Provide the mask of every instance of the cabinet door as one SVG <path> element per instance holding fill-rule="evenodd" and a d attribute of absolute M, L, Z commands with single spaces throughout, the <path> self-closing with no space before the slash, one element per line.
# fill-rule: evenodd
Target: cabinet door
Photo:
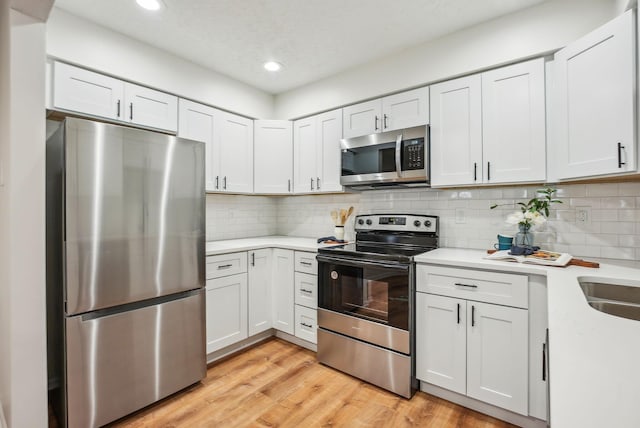
<path fill-rule="evenodd" d="M 207 354 L 247 338 L 247 273 L 208 280 L 206 284 L 206 324 Z"/>
<path fill-rule="evenodd" d="M 481 81 L 480 75 L 474 75 L 431 86 L 430 110 L 431 118 L 431 186 L 443 186 L 473 184 L 482 182 L 482 146 Z"/>
<path fill-rule="evenodd" d="M 272 249 L 261 249 L 249 252 L 248 293 L 248 332 L 249 336 L 262 332 L 271 328 L 272 324 L 271 297 L 271 281 L 272 277 L 271 273 L 272 265 L 271 259 L 272 253 Z"/>
<path fill-rule="evenodd" d="M 428 87 L 425 87 L 385 97 L 382 100 L 382 126 L 384 131 L 388 131 L 412 127 L 427 124 L 429 120 L 429 102 Z"/>
<path fill-rule="evenodd" d="M 316 190 L 327 192 L 342 192 L 343 188 L 340 183 L 341 171 L 341 163 L 340 140 L 342 138 L 343 122 L 342 110 L 340 109 L 318 115 L 316 122 L 317 123 L 316 130 L 317 133 L 316 142 L 317 155 L 316 153 L 317 165 Z"/>
<path fill-rule="evenodd" d="M 254 189 L 255 193 L 284 194 L 291 192 L 293 172 L 293 145 L 292 122 L 285 120 L 255 120 L 254 125 L 255 138 L 254 147 L 254 181 Z"/>
<path fill-rule="evenodd" d="M 544 59 L 538 59 L 482 73 L 482 121 L 483 136 L 482 140 L 485 183 L 499 183 L 533 181 L 544 181 L 546 177 L 546 152 Z"/>
<path fill-rule="evenodd" d="M 219 158 L 220 170 L 219 187 L 223 191 L 249 193 L 253 192 L 253 171 L 254 167 L 253 142 L 253 120 L 229 113 L 221 112 L 218 119 L 217 144 L 219 148 Z"/>
<path fill-rule="evenodd" d="M 113 78 L 59 62 L 55 62 L 53 68 L 53 108 L 62 109 L 115 120 L 124 119 L 124 82 Z"/>
<path fill-rule="evenodd" d="M 557 171 L 559 178 L 572 178 L 631 171 L 635 171 L 635 123 L 637 119 L 635 112 L 636 89 L 635 60 L 636 56 L 633 11 L 631 10 L 567 46 L 555 55 L 555 81 L 557 98 L 553 116 L 556 122 Z"/>
<path fill-rule="evenodd" d="M 343 134 L 344 138 L 348 138 L 380 132 L 382 128 L 382 101 L 379 99 L 349 106 L 343 108 Z"/>
<path fill-rule="evenodd" d="M 317 311 L 300 305 L 295 305 L 295 336 L 312 343 L 317 344 Z"/>
<path fill-rule="evenodd" d="M 422 293 L 417 293 L 416 324 L 416 377 L 421 380 L 462 394 L 466 394 L 466 308 L 467 302 L 463 300 Z"/>
<path fill-rule="evenodd" d="M 211 107 L 192 102 L 184 99 L 179 99 L 179 112 L 178 137 L 205 142 L 205 188 L 208 192 L 217 190 L 216 184 L 220 185 L 218 180 L 215 179 L 219 176 L 218 168 L 215 162 L 218 156 L 214 153 L 215 115 L 220 111 Z"/>
<path fill-rule="evenodd" d="M 528 310 L 468 301 L 467 309 L 467 395 L 471 397 L 524 415 L 528 415 Z"/>
<path fill-rule="evenodd" d="M 317 159 L 317 148 L 318 146 L 316 128 L 316 116 L 303 119 L 294 122 L 293 128 L 294 132 L 294 192 L 299 193 L 307 193 L 316 190 L 316 186 L 317 170 L 316 165 Z"/>
<path fill-rule="evenodd" d="M 147 127 L 165 130 L 172 132 L 176 132 L 178 119 L 177 104 L 177 97 L 172 95 L 129 83 L 125 83 L 125 96 L 126 104 L 125 119 L 129 122 Z"/>
<path fill-rule="evenodd" d="M 294 335 L 294 259 L 292 250 L 274 249 L 273 254 L 272 306 L 273 308 L 273 327 L 286 333 Z"/>

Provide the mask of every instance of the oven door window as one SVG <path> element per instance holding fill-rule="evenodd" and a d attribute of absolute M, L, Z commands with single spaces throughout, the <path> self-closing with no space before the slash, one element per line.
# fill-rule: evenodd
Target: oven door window
<path fill-rule="evenodd" d="M 408 331 L 409 323 L 409 280 L 408 267 L 404 266 L 395 267 L 383 266 L 377 266 L 373 263 L 359 266 L 325 262 L 320 264 L 319 276 L 319 307 L 380 323 Z"/>

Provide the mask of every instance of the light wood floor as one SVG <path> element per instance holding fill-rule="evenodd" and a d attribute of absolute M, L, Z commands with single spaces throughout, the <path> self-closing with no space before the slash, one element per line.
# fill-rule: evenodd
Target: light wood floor
<path fill-rule="evenodd" d="M 418 391 L 410 401 L 317 363 L 314 353 L 279 339 L 273 339 L 209 367 L 206 378 L 199 384 L 114 423 L 112 427 L 367 427 L 511 427 L 511 425 Z"/>

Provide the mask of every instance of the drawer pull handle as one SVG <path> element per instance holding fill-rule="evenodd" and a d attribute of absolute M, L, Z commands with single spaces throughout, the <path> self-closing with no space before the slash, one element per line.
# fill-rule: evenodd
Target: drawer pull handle
<path fill-rule="evenodd" d="M 299 290 L 305 293 L 311 294 L 312 292 L 312 290 L 305 289 L 301 289 Z"/>
<path fill-rule="evenodd" d="M 314 327 L 312 325 L 301 322 L 300 324 L 304 327 L 310 328 Z"/>
<path fill-rule="evenodd" d="M 300 264 L 308 266 L 310 266 L 313 264 L 310 262 L 300 261 Z"/>
<path fill-rule="evenodd" d="M 471 288 L 478 288 L 478 286 L 477 285 L 469 284 L 459 283 L 455 283 L 456 286 L 459 286 Z"/>
<path fill-rule="evenodd" d="M 233 266 L 232 264 L 225 264 L 227 265 L 222 265 L 218 266 L 219 271 L 221 269 L 225 269 L 229 268 Z"/>

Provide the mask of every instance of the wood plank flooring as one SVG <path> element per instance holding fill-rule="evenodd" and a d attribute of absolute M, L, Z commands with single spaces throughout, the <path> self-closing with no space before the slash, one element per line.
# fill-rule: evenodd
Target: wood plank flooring
<path fill-rule="evenodd" d="M 210 366 L 203 382 L 109 425 L 120 428 L 159 427 L 397 427 L 472 427 L 476 428 L 513 427 L 511 425 L 419 391 L 410 401 L 317 363 L 314 353 L 285 341 L 274 338 L 244 352 Z"/>

